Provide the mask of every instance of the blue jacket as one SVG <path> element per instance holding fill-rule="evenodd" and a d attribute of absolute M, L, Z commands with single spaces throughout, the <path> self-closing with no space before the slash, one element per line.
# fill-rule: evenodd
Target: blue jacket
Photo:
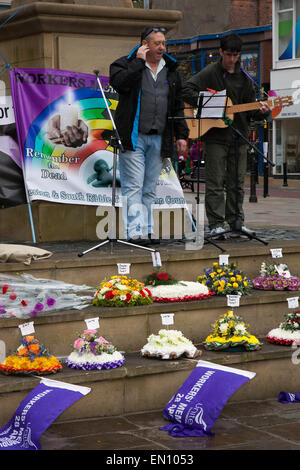
<path fill-rule="evenodd" d="M 136 57 L 136 52 L 140 45 L 139 45 L 127 56 L 122 57 L 113 62 L 110 67 L 110 85 L 116 90 L 119 95 L 119 101 L 115 115 L 115 122 L 124 150 L 135 150 L 137 141 L 141 93 L 142 73 L 146 66 L 144 60 Z M 171 157 L 173 153 L 173 139 L 174 135 L 176 139 L 188 139 L 189 131 L 185 119 L 168 119 L 168 118 L 183 117 L 183 102 L 181 98 L 181 82 L 179 74 L 176 70 L 177 66 L 176 62 L 172 57 L 165 53 L 163 56 L 166 62 L 167 72 L 167 78 L 169 85 L 168 105 L 166 126 L 162 138 L 162 157 Z"/>

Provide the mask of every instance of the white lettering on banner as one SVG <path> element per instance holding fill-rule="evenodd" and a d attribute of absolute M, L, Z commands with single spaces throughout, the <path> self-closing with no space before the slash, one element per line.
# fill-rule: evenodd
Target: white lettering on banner
<path fill-rule="evenodd" d="M 187 405 L 186 403 L 180 403 L 176 409 L 175 411 L 174 418 L 176 421 L 181 422 L 181 418 L 184 411 L 186 409 Z"/>
<path fill-rule="evenodd" d="M 208 370 L 210 371 L 205 372 L 198 380 L 185 397 L 185 400 L 189 402 L 193 400 L 194 396 L 196 395 L 206 382 L 215 372 L 216 371 L 212 371 Z"/>
<path fill-rule="evenodd" d="M 185 423 L 191 425 L 195 422 L 198 424 L 202 425 L 204 430 L 206 430 L 207 426 L 208 425 L 204 422 L 203 417 L 204 412 L 201 403 L 197 403 L 194 408 L 190 409 L 187 414 L 185 421 Z"/>
<path fill-rule="evenodd" d="M 46 159 L 50 160 L 55 163 L 64 163 L 75 164 L 79 162 L 80 158 L 78 157 L 72 156 L 68 157 L 63 152 L 61 156 L 53 156 L 45 154 L 41 152 L 37 151 L 32 148 L 28 147 L 26 147 L 25 152 L 26 150 L 25 157 L 32 158 L 37 158 Z"/>
<path fill-rule="evenodd" d="M 66 173 L 64 172 L 61 173 L 50 171 L 46 169 L 41 169 L 41 178 L 45 179 L 49 178 L 50 179 L 63 180 L 67 180 L 68 179 Z"/>

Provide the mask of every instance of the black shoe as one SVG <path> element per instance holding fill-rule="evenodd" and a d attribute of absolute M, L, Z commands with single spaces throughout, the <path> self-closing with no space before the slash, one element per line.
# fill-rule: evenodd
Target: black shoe
<path fill-rule="evenodd" d="M 128 243 L 133 244 L 140 246 L 149 246 L 151 245 L 151 241 L 148 239 L 139 238 L 135 239 L 130 238 L 130 239 L 127 240 Z"/>

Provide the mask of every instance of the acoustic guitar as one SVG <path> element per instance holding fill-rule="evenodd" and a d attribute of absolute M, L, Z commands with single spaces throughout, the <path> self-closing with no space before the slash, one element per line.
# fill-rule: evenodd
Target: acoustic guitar
<path fill-rule="evenodd" d="M 184 113 L 186 118 L 186 122 L 189 128 L 190 132 L 189 138 L 196 139 L 202 136 L 212 128 L 216 127 L 219 128 L 225 128 L 229 126 L 226 119 L 205 118 L 201 119 L 196 119 L 196 114 L 197 110 L 185 103 L 185 108 Z M 232 121 L 235 113 L 244 112 L 259 109 L 261 105 L 260 102 L 256 102 L 233 105 L 231 100 L 228 96 L 226 99 L 226 105 L 224 108 L 224 117 Z M 271 98 L 267 100 L 268 105 L 272 108 L 277 110 L 294 104 L 292 96 L 281 97 Z"/>

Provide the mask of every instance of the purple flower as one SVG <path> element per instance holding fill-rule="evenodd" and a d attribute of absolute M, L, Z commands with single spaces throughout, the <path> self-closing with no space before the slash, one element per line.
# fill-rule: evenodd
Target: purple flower
<path fill-rule="evenodd" d="M 32 317 L 36 317 L 37 315 L 37 311 L 33 310 L 30 312 L 30 316 Z"/>
<path fill-rule="evenodd" d="M 39 312 L 43 310 L 44 309 L 44 305 L 40 302 L 39 302 L 35 305 L 34 310 L 34 311 Z"/>
<path fill-rule="evenodd" d="M 5 307 L 4 306 L 0 306 L 0 314 L 5 314 L 6 312 Z"/>
<path fill-rule="evenodd" d="M 50 298 L 47 298 L 46 302 L 48 307 L 50 307 L 54 305 L 55 305 L 56 301 L 54 298 L 48 297 Z"/>

